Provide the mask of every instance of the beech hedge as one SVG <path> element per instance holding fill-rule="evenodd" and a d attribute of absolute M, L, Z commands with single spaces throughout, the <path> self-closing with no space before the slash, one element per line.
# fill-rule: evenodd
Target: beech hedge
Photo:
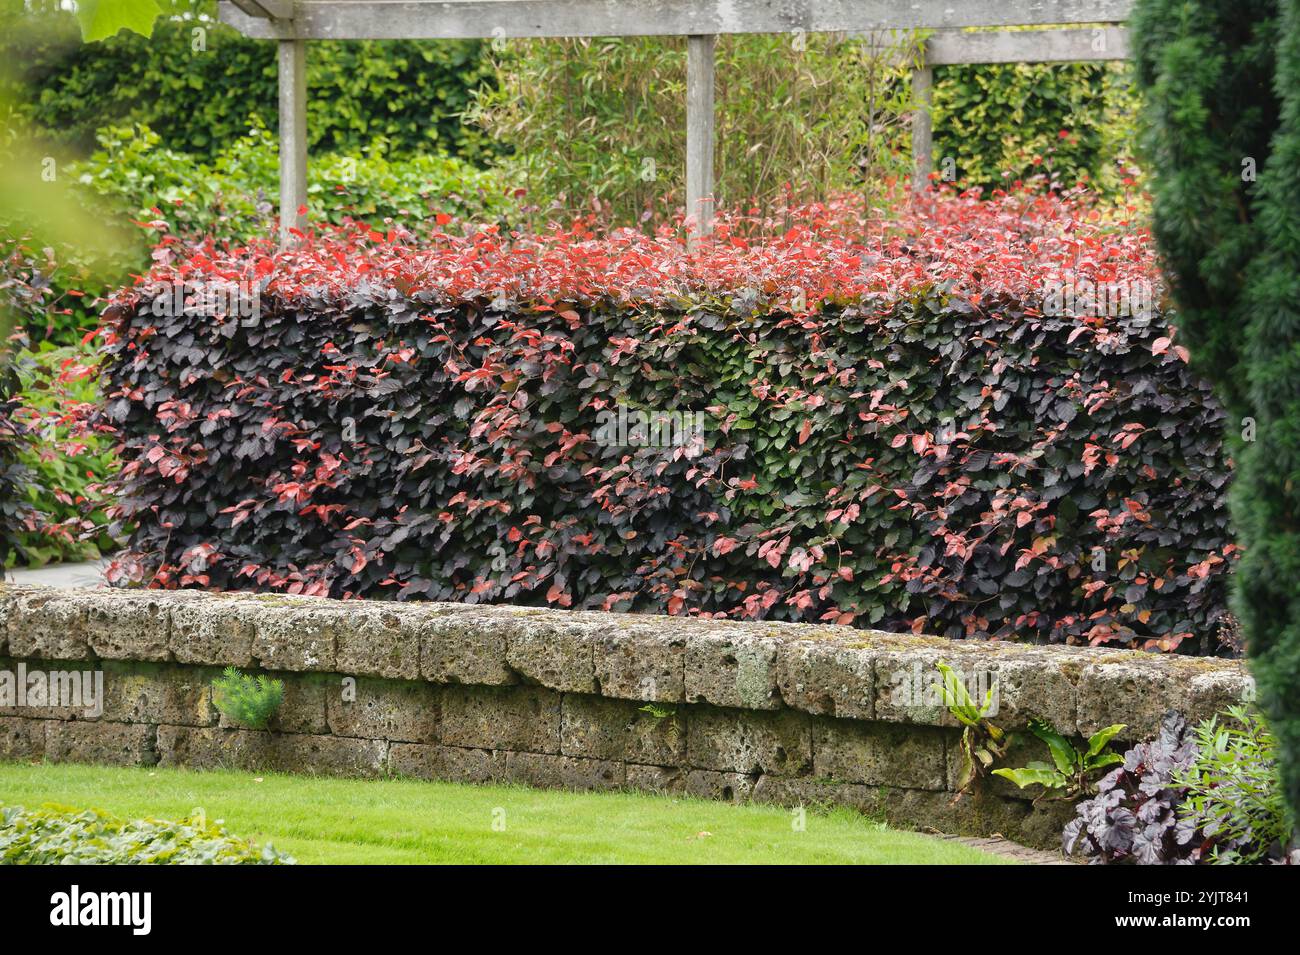
<path fill-rule="evenodd" d="M 1058 197 L 937 195 L 917 200 L 888 222 L 871 221 L 851 199 L 800 210 L 795 227 L 726 219 L 713 240 L 690 252 L 673 232 L 590 234 L 582 223 L 541 236 L 502 235 L 494 229 L 422 239 L 360 227 L 304 236 L 298 248 L 159 249 L 155 271 L 118 295 L 105 313 L 106 409 L 100 427 L 117 433 L 124 465 L 113 516 L 136 527 L 127 551 L 109 570 L 115 583 L 519 604 L 825 622 L 949 635 L 1218 653 L 1227 574 L 1235 558 L 1225 510 L 1224 414 L 1187 363 L 1159 294 L 1149 235 L 1124 223 L 1100 222 Z M 1154 308 L 1121 306 L 1095 289 L 1143 289 Z"/>

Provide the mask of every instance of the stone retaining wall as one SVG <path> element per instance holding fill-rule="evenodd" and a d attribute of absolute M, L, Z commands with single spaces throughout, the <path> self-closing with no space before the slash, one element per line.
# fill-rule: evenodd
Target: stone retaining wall
<path fill-rule="evenodd" d="M 793 805 L 844 804 L 881 816 L 898 825 L 977 835 L 1001 834 L 1031 845 L 1056 846 L 1065 806 L 1036 810 L 1019 790 L 995 777 L 978 796 L 953 799 L 960 731 L 946 709 L 916 691 L 918 675 L 928 682 L 940 660 L 998 690 L 997 724 L 1014 731 L 1039 715 L 1070 736 L 1083 737 L 1112 722 L 1128 724 L 1120 739 L 1149 736 L 1169 708 L 1196 720 L 1244 697 L 1252 686 L 1240 663 L 1115 651 L 962 642 L 834 627 L 706 620 L 490 606 L 349 602 L 280 596 L 0 587 L 0 672 L 98 670 L 105 676 L 102 712 L 0 705 L 0 759 L 230 767 L 367 776 L 394 775 L 473 782 L 515 781 L 543 787 L 644 790 Z M 210 682 L 227 665 L 274 674 L 285 682 L 285 702 L 267 732 L 233 727 L 212 705 Z M 1008 766 L 1046 757 L 1038 741 L 1026 737 L 1009 755 Z"/>

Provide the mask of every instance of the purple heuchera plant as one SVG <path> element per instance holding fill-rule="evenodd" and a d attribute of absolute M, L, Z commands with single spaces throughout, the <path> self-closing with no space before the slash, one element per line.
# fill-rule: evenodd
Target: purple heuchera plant
<path fill-rule="evenodd" d="M 1196 864 L 1215 843 L 1198 830 L 1193 822 L 1178 817 L 1177 810 L 1187 791 L 1175 782 L 1175 774 L 1190 767 L 1196 755 L 1196 747 L 1183 718 L 1173 711 L 1164 716 L 1159 734 L 1154 739 L 1137 744 L 1125 754 L 1124 763 L 1099 781 L 1097 796 L 1078 805 L 1076 816 L 1063 831 L 1063 850 L 1068 855 L 1080 854 L 1094 864 Z"/>

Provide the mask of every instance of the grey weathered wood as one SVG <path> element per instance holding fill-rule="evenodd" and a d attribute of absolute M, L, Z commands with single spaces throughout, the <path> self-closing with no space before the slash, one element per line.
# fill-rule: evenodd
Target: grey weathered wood
<path fill-rule="evenodd" d="M 1007 32 L 970 32 L 938 31 L 927 41 L 926 62 L 932 66 L 967 64 L 1078 62 L 1128 59 L 1130 55 L 1129 35 L 1126 28 L 1115 26 Z"/>
<path fill-rule="evenodd" d="M 713 174 L 714 154 L 714 133 L 715 35 L 689 36 L 687 63 L 686 215 L 694 218 L 696 235 L 711 235 L 715 202 Z"/>
<path fill-rule="evenodd" d="M 293 0 L 232 0 L 233 4 L 250 17 L 265 18 L 277 20 L 287 20 L 292 19 L 294 5 Z"/>
<path fill-rule="evenodd" d="M 292 21 L 284 22 L 249 16 L 228 0 L 221 0 L 219 17 L 246 35 L 264 39 L 391 39 L 568 37 L 813 32 L 854 32 L 887 29 L 937 29 L 979 26 L 1052 25 L 1123 22 L 1128 17 L 1134 0 L 1033 0 L 1024 3 L 1005 0 L 703 0 L 298 0 Z"/>
<path fill-rule="evenodd" d="M 933 78 L 932 69 L 927 65 L 914 70 L 912 74 L 913 109 L 911 124 L 913 167 L 913 189 L 922 190 L 927 186 L 932 164 L 932 136 L 931 93 Z"/>
<path fill-rule="evenodd" d="M 280 243 L 283 248 L 294 240 L 289 231 L 292 227 L 303 228 L 305 217 L 298 214 L 298 209 L 306 204 L 307 196 L 306 59 L 306 42 L 302 40 L 281 40 L 279 44 L 278 77 L 279 83 L 280 233 Z"/>

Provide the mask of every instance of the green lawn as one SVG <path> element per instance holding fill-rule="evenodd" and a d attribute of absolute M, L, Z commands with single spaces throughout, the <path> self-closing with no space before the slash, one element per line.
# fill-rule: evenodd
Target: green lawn
<path fill-rule="evenodd" d="M 796 831 L 791 810 L 628 793 L 567 793 L 508 786 L 475 786 L 407 780 L 347 780 L 284 775 L 254 776 L 244 772 L 0 763 L 0 803 L 33 807 L 50 802 L 81 808 L 95 807 L 126 817 L 178 818 L 200 807 L 210 819 L 223 819 L 232 833 L 272 844 L 304 863 L 751 863 L 980 864 L 1007 861 L 969 847 L 915 833 L 892 830 L 851 811 L 807 812 L 805 830 Z"/>

